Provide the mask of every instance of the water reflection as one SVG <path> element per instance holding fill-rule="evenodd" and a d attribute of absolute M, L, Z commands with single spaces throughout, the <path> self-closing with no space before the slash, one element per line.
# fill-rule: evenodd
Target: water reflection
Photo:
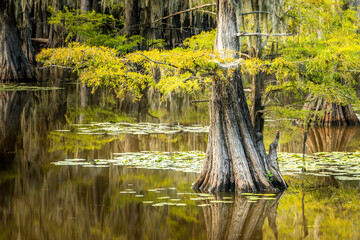
<path fill-rule="evenodd" d="M 184 198 L 180 193 L 192 194 L 190 187 L 197 174 L 158 170 L 135 169 L 120 167 L 99 168 L 63 167 L 37 168 L 33 166 L 23 168 L 21 173 L 1 179 L 0 186 L 2 193 L 0 197 L 0 234 L 6 239 L 171 239 L 298 239 L 306 238 L 313 239 L 325 238 L 330 239 L 358 239 L 360 235 L 359 183 L 339 184 L 338 188 L 333 188 L 327 178 L 310 176 L 285 178 L 291 187 L 286 193 L 277 195 L 275 199 L 258 199 L 254 201 L 243 196 L 226 195 L 233 198 L 234 203 L 219 203 L 212 200 L 192 201 L 188 199 L 185 207 L 173 206 L 154 207 L 150 204 L 144 204 L 143 201 L 159 201 L 159 197 Z M 128 188 L 145 197 L 138 198 L 133 194 L 121 193 Z M 154 188 L 164 189 L 157 193 L 150 190 Z M 215 200 L 225 199 L 218 195 Z M 202 207 L 198 204 L 211 204 Z"/>
<path fill-rule="evenodd" d="M 0 238 L 9 239 L 216 239 L 227 238 L 231 239 L 252 238 L 275 239 L 291 239 L 299 237 L 337 239 L 345 238 L 352 239 L 360 239 L 359 181 L 350 181 L 344 184 L 310 176 L 304 181 L 294 176 L 286 176 L 288 182 L 291 187 L 282 197 L 278 196 L 276 200 L 261 200 L 252 203 L 240 196 L 235 197 L 234 204 L 222 203 L 213 203 L 209 206 L 199 207 L 196 202 L 188 201 L 186 207 L 171 206 L 155 207 L 143 204 L 143 200 L 130 195 L 120 194 L 122 190 L 131 188 L 149 200 L 154 200 L 159 196 L 149 192 L 151 188 L 158 187 L 167 188 L 161 194 L 179 198 L 179 192 L 191 192 L 190 187 L 197 174 L 156 170 L 133 169 L 112 166 L 107 168 L 57 167 L 48 164 L 53 161 L 59 161 L 65 158 L 83 158 L 87 159 L 110 158 L 113 152 L 163 151 L 170 152 L 206 149 L 207 134 L 182 133 L 175 135 L 154 134 L 148 135 L 137 135 L 99 136 L 93 139 L 74 135 L 59 135 L 52 137 L 50 132 L 63 129 L 71 129 L 69 123 L 82 123 L 92 121 L 135 121 L 138 117 L 137 104 L 134 115 L 130 106 L 115 99 L 109 90 L 98 91 L 93 94 L 81 84 L 66 79 L 61 81 L 51 80 L 51 86 L 60 87 L 64 90 L 41 91 L 0 92 L 0 198 Z M 308 151 L 350 151 L 358 149 L 360 138 L 358 128 L 313 129 L 308 138 Z M 170 105 L 166 111 L 158 110 L 156 103 L 150 105 L 151 113 L 159 116 L 161 121 L 178 122 L 186 124 L 206 123 L 207 116 L 206 105 L 186 108 L 188 99 Z M 301 152 L 302 140 L 301 132 L 297 127 L 280 129 L 283 133 L 280 151 Z M 272 136 L 277 127 L 268 125 L 268 136 Z M 172 105 L 183 106 L 183 111 L 174 110 Z M 126 107 L 130 113 L 124 114 L 120 111 Z M 148 115 L 146 121 L 156 121 Z M 63 78 L 63 72 L 54 72 Z"/>
<path fill-rule="evenodd" d="M 278 232 L 276 224 L 276 218 L 278 205 L 283 193 L 279 193 L 272 199 L 264 199 L 264 198 L 254 201 L 240 195 L 235 196 L 234 204 L 228 204 L 210 203 L 210 206 L 203 207 L 204 217 L 206 223 L 207 239 L 224 239 L 229 240 L 234 239 L 262 239 L 263 234 L 262 231 L 266 217 L 268 220 L 270 229 L 273 231 L 273 238 L 278 239 Z M 221 199 L 221 197 L 217 197 L 217 199 Z"/>
<path fill-rule="evenodd" d="M 354 126 L 344 127 L 333 126 L 335 127 L 312 127 L 309 131 L 307 138 L 306 146 L 309 153 L 322 152 L 340 152 L 349 151 L 349 146 L 354 137 L 358 133 L 359 127 Z M 355 150 L 354 148 L 350 150 Z"/>

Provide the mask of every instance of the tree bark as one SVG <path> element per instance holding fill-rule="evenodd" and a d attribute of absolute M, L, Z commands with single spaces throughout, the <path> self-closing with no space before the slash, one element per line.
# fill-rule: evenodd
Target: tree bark
<path fill-rule="evenodd" d="M 277 164 L 277 159 L 276 148 L 279 136 L 279 133 L 270 147 L 270 151 L 269 155 L 266 154 L 261 133 L 255 134 L 254 128 L 252 127 L 250 114 L 246 100 L 239 68 L 228 70 L 224 70 L 224 76 L 228 76 L 226 80 L 222 79 L 217 76 L 213 79 L 212 86 L 212 93 L 210 103 L 210 127 L 206 157 L 203 169 L 199 177 L 193 185 L 193 188 L 205 191 L 232 191 L 232 190 L 253 192 L 262 191 L 273 191 L 286 188 L 287 184 L 282 177 Z M 218 26 L 215 44 L 215 49 L 228 58 L 237 58 L 239 49 L 239 41 L 236 35 L 237 31 L 237 4 L 232 0 L 219 0 L 218 5 Z M 273 176 L 269 177 L 270 172 Z"/>
<path fill-rule="evenodd" d="M 315 124 L 321 126 L 351 126 L 360 125 L 360 121 L 353 110 L 350 105 L 340 105 L 335 103 L 331 103 L 321 98 L 314 99 L 313 93 L 307 97 L 308 102 L 304 105 L 303 110 L 320 111 L 325 111 L 324 116 L 316 116 L 316 120 Z"/>
<path fill-rule="evenodd" d="M 11 0 L 0 0 L 0 66 L 0 81 L 26 81 L 35 79 L 35 73 L 34 68 L 30 65 L 28 60 L 24 54 L 22 50 L 19 33 L 17 29 L 16 23 L 15 12 L 15 3 Z"/>
<path fill-rule="evenodd" d="M 140 18 L 138 6 L 138 0 L 125 0 L 124 5 L 124 25 L 125 31 L 128 36 L 136 35 L 140 34 L 140 30 L 139 26 Z"/>
<path fill-rule="evenodd" d="M 51 47 L 59 47 L 64 45 L 65 43 L 65 38 L 62 30 L 61 27 L 57 26 L 50 26 L 49 37 L 48 46 Z M 62 10 L 64 3 L 63 5 L 63 0 L 52 0 L 52 5 L 51 5 L 54 10 Z"/>
<path fill-rule="evenodd" d="M 18 14 L 19 21 L 21 28 L 21 36 L 22 50 L 29 63 L 35 63 L 35 55 L 31 39 L 32 31 L 32 27 L 30 17 L 31 19 L 30 13 L 31 15 L 31 6 L 29 0 L 23 0 L 22 2 L 18 1 L 18 9 L 20 9 L 17 14 Z"/>

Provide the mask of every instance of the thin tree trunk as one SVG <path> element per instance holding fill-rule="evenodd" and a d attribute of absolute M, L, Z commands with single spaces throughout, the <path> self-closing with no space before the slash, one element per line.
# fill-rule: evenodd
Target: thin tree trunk
<path fill-rule="evenodd" d="M 239 69 L 235 68 L 230 71 L 224 69 L 224 75 L 229 77 L 225 80 L 215 77 L 212 83 L 212 93 L 210 103 L 210 129 L 206 157 L 203 169 L 197 181 L 193 184 L 193 188 L 208 191 L 229 191 L 233 190 L 254 192 L 259 191 L 274 191 L 277 187 L 282 189 L 287 187 L 285 180 L 282 177 L 277 164 L 277 159 L 276 148 L 279 136 L 278 133 L 274 142 L 270 147 L 270 154 L 266 155 L 261 133 L 256 134 L 251 123 L 250 113 L 247 105 Z M 215 47 L 217 51 L 228 57 L 237 58 L 237 53 L 239 50 L 239 42 L 237 37 L 236 12 L 236 7 L 241 7 L 235 5 L 233 0 L 220 0 L 218 3 L 218 26 Z M 270 178 L 266 174 L 274 175 Z"/>
<path fill-rule="evenodd" d="M 0 3 L 0 66 L 0 81 L 18 81 L 31 80 L 35 79 L 35 72 L 33 68 L 29 63 L 21 48 L 21 44 L 18 30 L 17 29 L 15 15 L 15 6 L 13 1 L 5 0 L 1 0 Z"/>

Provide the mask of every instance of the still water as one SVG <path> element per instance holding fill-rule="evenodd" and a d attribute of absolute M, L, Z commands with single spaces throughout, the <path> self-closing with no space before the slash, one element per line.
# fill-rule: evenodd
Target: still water
<path fill-rule="evenodd" d="M 144 106 L 114 99 L 110 90 L 97 91 L 93 94 L 87 89 L 62 72 L 54 72 L 59 75 L 51 81 L 39 85 L 60 88 L 56 90 L 26 89 L 0 92 L 0 190 L 0 239 L 360 239 L 360 181 L 339 181 L 330 176 L 290 175 L 285 177 L 290 186 L 288 190 L 275 196 L 252 196 L 228 194 L 210 195 L 193 192 L 190 187 L 198 174 L 173 171 L 129 168 L 121 166 L 96 167 L 66 166 L 56 166 L 50 163 L 70 158 L 81 158 L 91 161 L 95 159 L 110 159 L 113 153 L 148 151 L 163 151 L 168 152 L 197 150 L 206 151 L 207 133 L 192 132 L 173 134 L 131 134 L 105 135 L 71 134 L 73 124 L 108 121 L 113 122 L 124 121 L 129 122 L 148 121 L 158 123 L 166 121 L 171 124 L 191 126 L 195 125 L 208 126 L 208 111 L 205 103 L 193 105 L 185 98 L 175 98 L 170 102 L 159 104 L 157 95 L 148 96 L 154 101 L 143 110 Z M 307 146 L 307 153 L 329 151 L 359 151 L 360 133 L 358 128 L 313 128 L 309 135 Z M 302 152 L 302 130 L 290 124 L 279 124 L 269 121 L 265 130 L 265 142 L 270 143 L 274 132 L 279 129 L 282 137 L 279 147 L 281 152 Z M 71 130 L 64 138 L 62 134 L 64 129 Z"/>

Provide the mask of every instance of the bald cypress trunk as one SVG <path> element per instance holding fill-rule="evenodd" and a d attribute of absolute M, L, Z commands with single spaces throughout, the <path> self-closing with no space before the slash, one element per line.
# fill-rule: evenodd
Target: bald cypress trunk
<path fill-rule="evenodd" d="M 270 151 L 269 155 L 266 154 L 261 133 L 256 134 L 252 125 L 249 109 L 246 101 L 240 72 L 238 67 L 232 68 L 223 65 L 225 76 L 228 76 L 226 81 L 216 76 L 213 80 L 212 85 L 212 92 L 210 104 L 210 129 L 205 163 L 202 171 L 199 177 L 193 185 L 193 188 L 208 191 L 229 191 L 233 190 L 254 192 L 259 191 L 273 191 L 277 188 L 282 189 L 287 187 L 285 180 L 282 177 L 277 164 L 277 159 L 276 148 L 279 136 L 279 133 L 270 147 Z M 235 60 L 240 47 L 237 35 L 237 8 L 241 7 L 233 0 L 219 0 L 218 5 L 218 26 L 215 44 L 216 50 L 222 53 L 224 57 L 231 57 Z M 274 176 L 270 177 L 266 175 L 270 173 Z"/>
<path fill-rule="evenodd" d="M 22 46 L 20 38 L 20 34 L 17 27 L 16 23 L 15 12 L 15 2 L 12 0 L 0 0 L 0 66 L 0 81 L 22 81 L 31 80 L 35 78 L 35 73 L 33 68 L 24 54 L 22 50 Z M 32 55 L 29 53 L 29 57 Z"/>
<path fill-rule="evenodd" d="M 140 18 L 138 4 L 138 0 L 125 0 L 124 3 L 124 24 L 125 32 L 126 32 L 128 36 L 137 35 L 140 33 L 139 26 Z"/>
<path fill-rule="evenodd" d="M 358 118 L 350 105 L 342 105 L 334 103 L 328 102 L 321 98 L 314 98 L 313 94 L 310 94 L 307 98 L 308 102 L 304 105 L 303 110 L 320 111 L 324 111 L 324 116 L 316 116 L 316 124 L 322 126 L 351 126 L 360 125 L 360 122 Z"/>

